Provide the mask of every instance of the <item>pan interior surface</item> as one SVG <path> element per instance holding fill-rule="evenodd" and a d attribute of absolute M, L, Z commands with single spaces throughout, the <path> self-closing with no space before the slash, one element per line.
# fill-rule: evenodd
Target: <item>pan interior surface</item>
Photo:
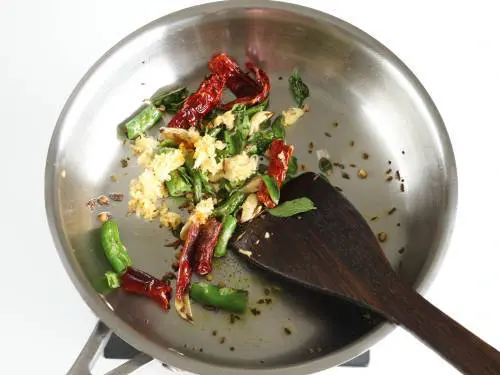
<path fill-rule="evenodd" d="M 127 214 L 128 184 L 142 172 L 132 156 L 128 167 L 122 168 L 119 161 L 131 155 L 130 148 L 123 144 L 118 126 L 160 87 L 172 88 L 186 85 L 193 92 L 207 72 L 206 63 L 215 52 L 225 52 L 243 62 L 250 59 L 260 64 L 270 76 L 272 87 L 270 110 L 277 112 L 294 105 L 287 80 L 293 69 L 298 68 L 311 93 L 309 112 L 287 132 L 287 141 L 295 146 L 297 159 L 304 170 L 318 170 L 317 150 L 325 149 L 337 164 L 329 180 L 339 187 L 369 221 L 374 233 L 386 232 L 387 240 L 381 244 L 390 262 L 406 281 L 418 287 L 428 280 L 445 246 L 452 225 L 456 196 L 456 173 L 451 147 L 442 122 L 430 99 L 409 71 L 385 48 L 355 28 L 332 17 L 300 7 L 280 5 L 245 7 L 229 2 L 192 9 L 159 19 L 125 39 L 100 60 L 83 80 L 70 99 L 59 121 L 49 153 L 46 184 L 50 222 L 63 260 L 83 296 L 98 315 L 130 343 L 167 362 L 195 371 L 207 366 L 204 373 L 250 369 L 300 369 L 304 372 L 316 371 L 339 364 L 362 352 L 389 331 L 388 326 L 382 333 L 380 319 L 344 301 L 328 299 L 267 277 L 246 265 L 234 255 L 216 261 L 213 281 L 250 290 L 250 307 L 259 310 L 258 316 L 248 312 L 232 322 L 230 314 L 208 311 L 194 304 L 195 324 L 183 323 L 173 308 L 167 315 L 151 301 L 119 291 L 105 292 L 103 274 L 109 267 L 100 247 L 98 211 L 110 211 L 120 227 L 121 237 L 137 267 L 159 278 L 171 269 L 176 250 L 163 246 L 174 239 L 168 230 L 159 228 L 159 222 L 147 223 Z M 113 192 L 125 193 L 125 200 L 92 212 L 85 206 L 89 199 Z M 369 174 L 363 179 L 358 177 L 359 168 Z"/>

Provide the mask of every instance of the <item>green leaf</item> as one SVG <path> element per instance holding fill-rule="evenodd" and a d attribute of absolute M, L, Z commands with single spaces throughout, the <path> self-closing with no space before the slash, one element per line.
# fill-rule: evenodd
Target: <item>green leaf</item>
<path fill-rule="evenodd" d="M 245 106 L 240 104 L 233 105 L 232 111 L 235 117 L 234 124 L 236 131 L 240 133 L 245 140 L 249 134 L 250 128 L 250 121 Z"/>
<path fill-rule="evenodd" d="M 270 197 L 272 201 L 276 204 L 278 204 L 280 196 L 280 192 L 277 181 L 272 177 L 268 175 L 261 175 L 263 181 L 266 186 L 267 189 Z"/>
<path fill-rule="evenodd" d="M 204 173 L 200 172 L 200 174 L 202 185 L 204 192 L 208 193 L 209 194 L 214 194 L 215 192 L 213 188 L 210 184 L 207 177 Z"/>
<path fill-rule="evenodd" d="M 285 135 L 285 129 L 283 121 L 283 117 L 280 115 L 273 121 L 272 126 L 271 126 L 274 138 L 279 139 L 284 139 Z"/>
<path fill-rule="evenodd" d="M 287 175 L 288 176 L 293 176 L 297 173 L 298 169 L 298 162 L 296 157 L 294 156 L 292 156 L 288 164 Z"/>
<path fill-rule="evenodd" d="M 228 131 L 224 131 L 224 140 L 226 144 L 226 147 L 223 154 L 226 156 L 231 156 L 239 154 L 244 149 L 245 145 L 245 139 L 243 135 L 240 131 L 237 130 L 233 132 Z"/>
<path fill-rule="evenodd" d="M 191 183 L 180 174 L 178 170 L 173 170 L 175 171 L 170 172 L 170 180 L 165 181 L 165 185 L 168 191 L 169 195 L 176 197 L 184 195 L 186 193 L 191 191 L 192 189 Z"/>
<path fill-rule="evenodd" d="M 331 172 L 333 170 L 333 166 L 330 160 L 324 157 L 321 157 L 319 161 L 319 168 L 322 172 L 327 174 Z"/>
<path fill-rule="evenodd" d="M 263 111 L 268 107 L 269 101 L 269 97 L 268 97 L 261 103 L 247 109 L 246 112 L 247 116 L 250 118 L 255 114 L 259 112 Z"/>
<path fill-rule="evenodd" d="M 249 155 L 255 155 L 253 154 L 263 155 L 268 148 L 270 144 L 274 138 L 274 132 L 270 129 L 266 129 L 258 132 L 252 135 L 248 142 L 249 145 L 246 150 Z"/>
<path fill-rule="evenodd" d="M 289 85 L 293 95 L 294 99 L 299 107 L 303 108 L 303 103 L 306 98 L 309 97 L 309 89 L 307 85 L 303 82 L 299 74 L 297 69 L 294 69 L 293 73 L 289 78 Z"/>
<path fill-rule="evenodd" d="M 165 106 L 167 112 L 172 113 L 176 113 L 178 112 L 189 95 L 189 91 L 184 87 L 165 93 L 161 93 L 156 95 L 151 98 L 151 102 L 156 106 L 163 105 Z"/>
<path fill-rule="evenodd" d="M 105 277 L 109 288 L 115 289 L 120 287 L 120 280 L 118 274 L 112 271 L 108 271 L 106 272 L 105 273 Z"/>
<path fill-rule="evenodd" d="M 292 200 L 283 203 L 274 208 L 267 210 L 271 215 L 279 217 L 287 217 L 291 216 L 308 211 L 315 210 L 316 208 L 314 204 L 308 197 L 303 197 Z"/>

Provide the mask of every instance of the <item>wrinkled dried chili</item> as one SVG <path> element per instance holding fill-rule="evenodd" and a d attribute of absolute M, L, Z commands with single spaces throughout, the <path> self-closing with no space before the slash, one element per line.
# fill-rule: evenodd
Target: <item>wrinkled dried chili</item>
<path fill-rule="evenodd" d="M 206 223 L 201 226 L 195 246 L 195 264 L 196 262 L 195 270 L 198 275 L 205 275 L 212 271 L 212 259 L 214 251 L 222 225 L 221 223 L 214 218 L 210 218 Z"/>
<path fill-rule="evenodd" d="M 168 127 L 183 128 L 195 127 L 206 115 L 219 105 L 222 97 L 224 87 L 226 80 L 221 76 L 214 74 L 212 74 L 203 81 L 196 92 L 188 97 L 179 111 L 171 120 L 168 125 Z"/>
<path fill-rule="evenodd" d="M 169 301 L 171 296 L 172 288 L 166 283 L 144 272 L 128 266 L 126 270 L 121 276 L 121 285 L 125 291 L 146 296 L 157 302 L 164 310 L 169 310 Z"/>
<path fill-rule="evenodd" d="M 289 162 L 293 152 L 293 146 L 287 144 L 282 140 L 274 140 L 271 144 L 268 149 L 269 164 L 267 174 L 275 179 L 280 188 L 286 176 Z M 271 198 L 265 184 L 261 183 L 257 195 L 260 201 L 268 208 L 272 208 L 276 206 L 276 204 Z"/>
<path fill-rule="evenodd" d="M 200 231 L 200 225 L 196 223 L 192 223 L 189 228 L 184 244 L 179 262 L 179 268 L 177 278 L 175 301 L 175 306 L 177 311 L 182 318 L 189 321 L 192 320 L 192 316 L 189 298 L 189 286 L 192 273 L 192 265 L 195 252 L 195 243 Z"/>

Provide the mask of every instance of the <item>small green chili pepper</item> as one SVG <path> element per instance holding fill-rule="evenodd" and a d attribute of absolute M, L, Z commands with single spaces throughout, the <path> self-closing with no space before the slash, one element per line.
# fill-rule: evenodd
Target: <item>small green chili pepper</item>
<path fill-rule="evenodd" d="M 109 288 L 115 289 L 120 287 L 120 281 L 119 277 L 117 273 L 112 271 L 109 271 L 105 272 L 105 277 Z"/>
<path fill-rule="evenodd" d="M 213 306 L 220 309 L 238 313 L 242 313 L 246 310 L 248 302 L 248 291 L 244 290 L 230 288 L 226 287 L 222 288 L 206 283 L 193 283 L 190 289 L 190 297 L 195 301 L 202 304 Z"/>
<path fill-rule="evenodd" d="M 110 263 L 114 271 L 120 274 L 128 267 L 132 265 L 132 261 L 125 247 L 120 240 L 119 230 L 117 224 L 113 220 L 109 220 L 104 222 L 101 228 L 101 243 L 106 257 Z"/>
<path fill-rule="evenodd" d="M 142 110 L 133 118 L 126 123 L 125 126 L 128 138 L 133 139 L 142 134 L 147 130 L 154 126 L 162 117 L 164 114 L 153 105 L 149 105 Z"/>
<path fill-rule="evenodd" d="M 165 181 L 165 185 L 168 191 L 170 196 L 177 197 L 181 196 L 188 192 L 190 192 L 192 188 L 190 182 L 184 178 L 178 170 L 173 170 L 175 171 L 170 172 L 170 180 Z"/>
<path fill-rule="evenodd" d="M 202 179 L 200 171 L 196 170 L 192 170 L 193 189 L 194 197 L 195 202 L 198 203 L 202 198 L 202 190 L 203 186 Z"/>
<path fill-rule="evenodd" d="M 237 220 L 234 216 L 228 215 L 224 219 L 217 243 L 214 252 L 214 257 L 222 257 L 226 255 L 227 251 L 227 245 L 236 228 L 237 224 Z"/>
<path fill-rule="evenodd" d="M 212 212 L 215 217 L 224 217 L 233 214 L 240 206 L 246 198 L 246 194 L 240 191 L 236 191 L 223 203 L 219 206 Z"/>
<path fill-rule="evenodd" d="M 270 197 L 275 204 L 278 204 L 280 197 L 280 191 L 276 179 L 268 175 L 261 175 L 263 181 L 266 186 L 267 189 Z"/>
<path fill-rule="evenodd" d="M 218 127 L 207 130 L 207 134 L 215 138 L 217 137 L 217 135 L 224 129 L 220 126 Z"/>

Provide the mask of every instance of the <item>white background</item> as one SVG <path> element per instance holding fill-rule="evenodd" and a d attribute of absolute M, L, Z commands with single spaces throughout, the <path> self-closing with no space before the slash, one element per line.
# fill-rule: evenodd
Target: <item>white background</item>
<path fill-rule="evenodd" d="M 167 13 L 196 4 L 202 1 L 129 0 L 43 0 L 0 0 L 0 113 L 2 177 L 0 186 L 2 206 L 0 285 L 0 346 L 2 357 L 0 374 L 64 374 L 79 352 L 96 320 L 71 283 L 56 254 L 46 222 L 43 191 L 44 164 L 52 129 L 68 95 L 86 70 L 109 48 L 133 30 Z M 309 0 L 298 3 L 329 12 L 359 27 L 385 44 L 411 68 L 431 94 L 447 125 L 455 150 L 459 172 L 459 208 L 455 231 L 448 254 L 438 276 L 427 295 L 430 300 L 494 346 L 500 347 L 499 301 L 500 269 L 500 248 L 498 241 L 500 206 L 498 195 L 500 149 L 498 136 L 500 105 L 500 69 L 498 5 L 492 0 L 441 2 L 433 0 L 406 1 L 390 0 L 366 1 L 357 0 L 321 1 Z M 399 329 L 372 350 L 372 360 L 369 369 L 333 369 L 323 373 L 348 374 L 456 374 L 455 370 L 406 332 Z M 142 374 L 164 373 L 158 364 L 151 364 L 137 373 Z M 100 370 L 111 367 L 109 362 L 98 366 Z"/>

